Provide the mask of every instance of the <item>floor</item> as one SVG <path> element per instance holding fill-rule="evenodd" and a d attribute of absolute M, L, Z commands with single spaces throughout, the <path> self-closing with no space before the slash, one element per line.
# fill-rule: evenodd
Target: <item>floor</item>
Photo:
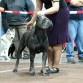
<path fill-rule="evenodd" d="M 65 55 L 65 51 L 63 54 L 62 52 L 62 56 L 61 58 L 59 67 L 60 69 L 60 73 L 55 74 L 51 74 L 48 76 L 42 76 L 40 72 L 41 68 L 42 58 L 41 60 L 42 54 L 42 53 L 36 55 L 35 60 L 35 69 L 36 73 L 35 76 L 30 76 L 29 74 L 29 70 L 28 72 L 29 68 L 29 63 L 30 63 L 29 59 L 25 60 L 21 59 L 20 62 L 19 66 L 18 71 L 17 73 L 12 72 L 13 68 L 14 68 L 15 62 L 17 60 L 13 59 L 9 60 L 11 61 L 0 61 L 0 83 L 83 83 L 83 62 L 78 60 L 77 53 L 75 50 L 75 59 L 77 63 L 75 64 L 73 64 L 67 63 Z"/>

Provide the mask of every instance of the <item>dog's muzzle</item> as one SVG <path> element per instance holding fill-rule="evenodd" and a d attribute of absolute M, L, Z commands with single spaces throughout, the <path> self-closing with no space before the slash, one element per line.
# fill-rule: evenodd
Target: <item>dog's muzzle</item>
<path fill-rule="evenodd" d="M 37 26 L 41 29 L 46 29 L 54 27 L 53 26 L 53 25 L 52 21 L 45 16 L 38 16 L 36 20 L 36 22 Z"/>
<path fill-rule="evenodd" d="M 11 37 L 12 40 L 14 37 Z"/>

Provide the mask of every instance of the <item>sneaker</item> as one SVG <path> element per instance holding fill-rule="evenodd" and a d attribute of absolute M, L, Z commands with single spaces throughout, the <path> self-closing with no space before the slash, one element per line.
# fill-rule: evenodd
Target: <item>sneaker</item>
<path fill-rule="evenodd" d="M 30 55 L 28 54 L 24 54 L 23 57 L 23 59 L 29 59 L 30 57 Z"/>
<path fill-rule="evenodd" d="M 77 62 L 73 59 L 68 58 L 67 61 L 69 63 L 75 64 Z"/>
<path fill-rule="evenodd" d="M 49 74 L 58 73 L 59 73 L 59 68 L 50 68 L 52 69 L 48 68 L 47 71 Z"/>
<path fill-rule="evenodd" d="M 83 54 L 81 55 L 82 54 L 78 55 L 78 59 L 83 61 Z"/>

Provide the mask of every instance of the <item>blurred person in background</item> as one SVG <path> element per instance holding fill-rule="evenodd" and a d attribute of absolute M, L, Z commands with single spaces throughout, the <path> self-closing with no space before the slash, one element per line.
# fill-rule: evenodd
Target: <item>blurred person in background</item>
<path fill-rule="evenodd" d="M 3 21 L 2 26 L 7 26 L 2 28 L 4 28 L 4 31 L 6 27 L 6 32 L 8 28 L 13 29 L 15 29 L 15 37 L 13 41 L 15 48 L 15 53 L 17 53 L 19 43 L 20 39 L 25 31 L 27 31 L 27 27 L 26 23 L 31 19 L 32 15 L 28 14 L 18 14 L 8 13 L 2 12 L 2 20 L 3 18 L 2 23 Z M 33 12 L 34 10 L 34 5 L 32 1 L 33 0 L 1 0 L 0 5 L 0 7 L 4 8 L 4 10 L 11 11 L 15 11 L 13 10 L 18 11 L 22 11 Z M 26 47 L 23 52 L 24 59 L 27 58 L 29 58 L 28 51 L 28 50 Z"/>
<path fill-rule="evenodd" d="M 79 60 L 83 60 L 83 14 L 70 14 L 70 16 L 68 26 L 68 32 L 71 39 L 71 42 L 67 43 L 66 48 L 66 56 L 68 64 L 69 62 L 75 64 L 76 62 L 74 59 L 74 41 L 75 41 L 78 53 L 78 58 Z M 83 0 L 65 0 L 67 3 L 68 7 L 70 11 L 83 11 Z"/>
<path fill-rule="evenodd" d="M 1 13 L 0 15 L 0 19 L 1 23 L 0 21 L 1 25 L 0 30 L 1 28 L 0 32 L 2 32 L 0 34 L 1 36 L 5 34 L 7 32 L 8 26 L 7 22 L 6 17 L 2 17 Z M 4 10 L 4 9 L 0 7 L 0 10 Z M 0 2 L 1 4 L 1 0 L 0 0 Z M 3 18 L 3 19 L 2 20 L 2 18 Z"/>

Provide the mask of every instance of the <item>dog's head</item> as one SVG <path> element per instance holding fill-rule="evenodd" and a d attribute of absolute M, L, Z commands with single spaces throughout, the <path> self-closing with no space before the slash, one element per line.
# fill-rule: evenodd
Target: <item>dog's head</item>
<path fill-rule="evenodd" d="M 44 29 L 52 28 L 53 26 L 53 24 L 51 20 L 45 16 L 37 16 L 36 23 L 36 24 L 39 28 Z"/>
<path fill-rule="evenodd" d="M 6 35 L 7 37 L 10 41 L 14 39 L 15 33 L 15 29 L 8 29 Z"/>

